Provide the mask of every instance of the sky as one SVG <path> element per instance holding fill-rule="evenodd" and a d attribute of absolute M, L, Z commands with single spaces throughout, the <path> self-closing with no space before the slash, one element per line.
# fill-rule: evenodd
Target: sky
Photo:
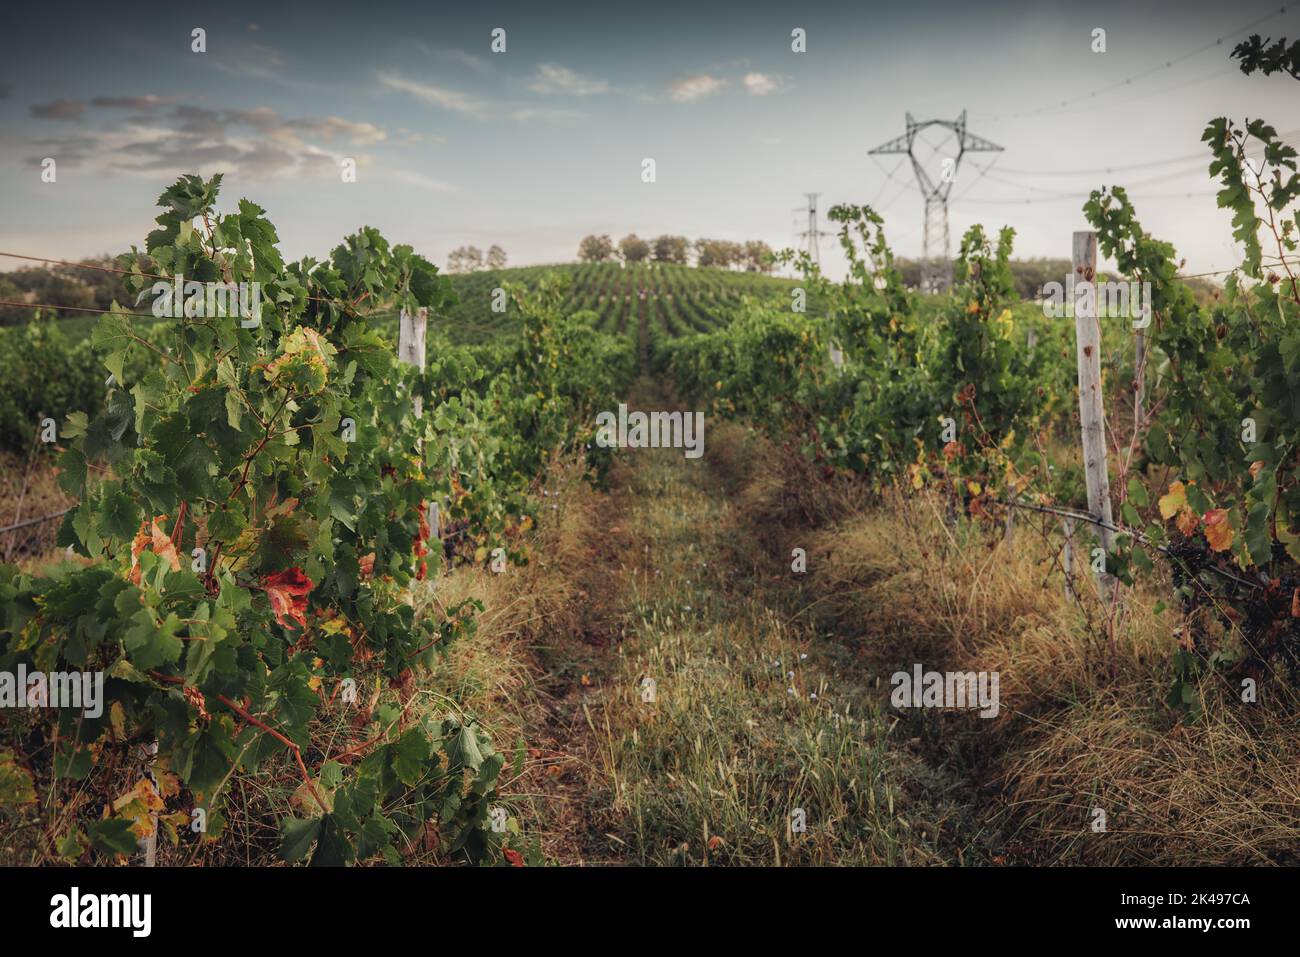
<path fill-rule="evenodd" d="M 838 202 L 870 203 L 883 212 L 891 245 L 903 257 L 921 254 L 923 203 L 906 156 L 869 156 L 869 150 L 904 133 L 905 118 L 955 120 L 966 110 L 968 131 L 1004 149 L 962 158 L 949 202 L 953 250 L 969 224 L 1017 228 L 1016 256 L 1068 257 L 1088 189 L 1125 184 L 1149 233 L 1173 241 L 1192 272 L 1226 269 L 1239 263 L 1227 212 L 1217 209 L 1201 132 L 1212 117 L 1265 118 L 1292 143 L 1300 143 L 1300 86 L 1286 76 L 1243 76 L 1227 55 L 1251 31 L 1270 37 L 1300 35 L 1300 5 L 1281 11 L 1280 2 L 908 3 L 552 3 L 224 2 L 210 7 L 143 3 L 10 6 L 0 38 L 0 251 L 70 259 L 144 245 L 161 191 L 181 173 L 224 173 L 223 209 L 245 197 L 267 208 L 287 257 L 322 256 L 345 235 L 368 224 L 443 265 L 454 246 L 500 244 L 513 265 L 569 261 L 588 232 L 762 240 L 777 248 L 799 244 L 805 192 L 819 192 L 821 212 Z M 952 134 L 931 126 L 914 146 L 932 176 L 953 152 Z M 820 243 L 828 272 L 843 270 L 834 238 Z M 41 181 L 45 158 L 55 159 L 56 182 Z M 806 52 L 791 50 L 794 29 L 805 31 Z M 194 29 L 205 30 L 206 52 L 192 50 Z M 342 181 L 346 160 L 356 161 L 356 182 Z M 655 160 L 655 182 L 642 181 L 646 158 Z M 506 31 L 503 53 L 490 47 L 497 29 Z M 1097 29 L 1105 30 L 1105 52 L 1093 52 Z"/>

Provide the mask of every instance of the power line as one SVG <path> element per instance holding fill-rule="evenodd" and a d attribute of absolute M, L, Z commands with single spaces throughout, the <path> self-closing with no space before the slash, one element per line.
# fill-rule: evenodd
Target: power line
<path fill-rule="evenodd" d="M 1205 152 L 1143 162 L 1098 168 L 1065 170 L 1045 169 L 1033 170 L 1002 167 L 1000 171 L 1016 175 L 1041 176 L 1107 175 L 1121 172 L 1169 165 L 1188 164 L 1195 162 L 1208 162 L 1209 158 Z M 1300 128 L 1278 134 L 1280 139 L 1300 135 Z M 1246 149 L 1263 149 L 1262 145 L 1256 142 L 1251 142 Z"/>
<path fill-rule="evenodd" d="M 1283 6 L 1276 11 L 1256 19 L 1236 30 L 1214 39 L 1186 53 L 1111 84 L 1093 90 L 1089 92 L 1032 110 L 1005 114 L 980 116 L 982 120 L 991 122 L 1006 119 L 1022 118 L 1040 116 L 1046 113 L 1084 101 L 1102 94 L 1126 87 L 1139 80 L 1147 78 L 1184 61 L 1223 44 L 1224 40 L 1235 37 L 1269 20 L 1287 13 L 1287 7 Z"/>
<path fill-rule="evenodd" d="M 981 170 L 979 174 L 953 201 L 954 203 L 969 193 L 976 185 L 981 180 L 988 175 L 996 164 L 1001 154 L 995 154 L 993 158 L 988 165 Z"/>
<path fill-rule="evenodd" d="M 1126 91 L 1121 99 L 1108 99 L 1085 106 L 1072 109 L 1055 109 L 1038 113 L 1039 118 L 1072 117 L 1102 110 L 1117 112 L 1127 108 L 1129 104 L 1176 92 L 1180 92 L 1197 85 L 1237 72 L 1235 67 L 1227 66 L 1208 74 L 1141 93 L 1136 94 Z"/>
<path fill-rule="evenodd" d="M 1021 205 L 1083 199 L 1089 196 L 1091 192 L 1081 192 L 1077 193 L 1064 193 L 1052 196 L 1025 198 L 966 199 L 965 204 L 994 205 Z M 1201 193 L 1195 192 L 1170 192 L 1133 195 L 1129 198 L 1140 201 L 1156 199 L 1189 198 L 1214 198 L 1218 192 Z"/>

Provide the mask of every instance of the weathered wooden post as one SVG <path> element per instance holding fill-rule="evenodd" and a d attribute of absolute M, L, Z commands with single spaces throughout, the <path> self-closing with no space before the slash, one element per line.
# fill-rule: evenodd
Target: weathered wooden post
<path fill-rule="evenodd" d="M 1135 360 L 1134 383 L 1134 427 L 1135 433 L 1140 429 L 1144 418 L 1145 382 L 1145 360 L 1146 356 L 1145 339 L 1145 328 L 1135 329 Z"/>
<path fill-rule="evenodd" d="M 1112 510 L 1110 498 L 1100 360 L 1101 339 L 1095 282 L 1097 259 L 1097 235 L 1092 230 L 1073 233 L 1072 259 L 1075 284 L 1074 305 L 1082 446 L 1089 513 L 1097 524 L 1102 547 L 1109 553 L 1114 541 Z M 1105 600 L 1112 597 L 1115 585 L 1114 577 L 1104 570 L 1098 578 Z"/>
<path fill-rule="evenodd" d="M 402 308 L 399 321 L 398 357 L 401 362 L 424 369 L 426 365 L 426 339 L 428 312 L 427 307 L 420 307 L 413 314 Z M 440 519 L 438 503 L 435 501 L 428 504 L 426 519 L 430 529 L 431 541 L 440 541 Z M 422 416 L 422 397 L 417 395 L 414 399 L 414 411 L 417 418 Z"/>
<path fill-rule="evenodd" d="M 419 307 L 413 315 L 405 309 L 401 310 L 399 324 L 398 356 L 400 361 L 424 369 L 426 364 L 425 354 L 428 307 Z M 422 397 L 415 396 L 415 413 L 418 418 L 422 415 Z"/>

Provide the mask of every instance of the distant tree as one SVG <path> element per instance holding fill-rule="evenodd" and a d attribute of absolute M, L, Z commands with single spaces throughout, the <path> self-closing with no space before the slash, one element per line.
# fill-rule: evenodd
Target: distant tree
<path fill-rule="evenodd" d="M 624 261 L 628 263 L 640 263 L 648 259 L 651 251 L 649 243 L 632 233 L 622 238 L 619 242 L 619 251 Z"/>
<path fill-rule="evenodd" d="M 749 241 L 744 244 L 743 251 L 743 260 L 746 271 L 768 273 L 776 267 L 773 261 L 773 251 L 769 245 L 762 241 Z"/>
<path fill-rule="evenodd" d="M 660 235 L 652 243 L 654 262 L 686 265 L 689 259 L 690 243 L 684 236 Z"/>
<path fill-rule="evenodd" d="M 475 271 L 483 267 L 483 253 L 477 246 L 467 245 L 454 249 L 448 259 L 448 273 L 463 273 Z"/>
<path fill-rule="evenodd" d="M 0 305 L 0 326 L 22 323 L 32 317 L 33 310 L 28 307 L 5 305 Z M 0 275 L 0 299 L 16 302 L 25 300 L 26 295 L 19 287 Z"/>
<path fill-rule="evenodd" d="M 700 239 L 695 242 L 697 258 L 697 265 L 701 267 L 726 269 L 739 260 L 742 253 L 742 248 L 739 244 L 724 240 Z"/>
<path fill-rule="evenodd" d="M 598 236 L 588 235 L 582 239 L 578 252 L 579 260 L 586 262 L 602 262 L 614 258 L 614 245 L 612 239 L 607 235 Z"/>
<path fill-rule="evenodd" d="M 96 289 L 85 280 L 87 275 L 100 275 L 93 271 L 60 266 L 53 269 L 41 267 L 26 267 L 4 274 L 4 278 L 11 288 L 21 292 L 8 291 L 1 298 L 70 308 L 59 313 L 63 317 L 85 315 L 77 309 L 109 305 L 97 300 Z M 33 314 L 31 307 L 1 307 L 0 323 L 9 324 L 27 321 Z M 129 302 L 123 290 L 119 302 L 125 305 Z"/>
<path fill-rule="evenodd" d="M 490 269 L 500 269 L 505 267 L 507 262 L 507 255 L 504 249 L 498 245 L 494 244 L 488 250 L 486 256 L 486 266 Z"/>

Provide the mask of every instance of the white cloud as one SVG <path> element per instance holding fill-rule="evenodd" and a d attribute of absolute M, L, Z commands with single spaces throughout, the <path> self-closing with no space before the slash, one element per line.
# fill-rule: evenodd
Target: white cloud
<path fill-rule="evenodd" d="M 562 94 L 582 96 L 605 93 L 610 87 L 606 81 L 581 75 L 561 65 L 548 63 L 539 65 L 537 73 L 530 85 L 532 91 L 543 94 Z"/>
<path fill-rule="evenodd" d="M 588 115 L 580 111 L 540 108 L 523 108 L 515 110 L 512 114 L 513 119 L 523 122 L 534 120 L 574 121 L 586 119 Z"/>
<path fill-rule="evenodd" d="M 483 102 L 473 97 L 456 91 L 408 80 L 395 74 L 381 73 L 378 78 L 382 84 L 392 89 L 408 93 L 423 101 L 454 111 L 474 115 L 480 115 L 487 109 Z"/>
<path fill-rule="evenodd" d="M 331 141 L 336 135 L 347 136 L 355 145 L 371 145 L 385 140 L 387 136 L 384 130 L 368 122 L 355 122 L 346 120 L 336 116 L 331 116 L 323 119 L 291 120 L 288 125 L 322 137 Z"/>
<path fill-rule="evenodd" d="M 415 171 L 405 170 L 394 170 L 384 175 L 398 182 L 418 188 L 433 192 L 453 192 L 457 189 L 451 184 Z"/>
<path fill-rule="evenodd" d="M 670 89 L 670 96 L 677 102 L 691 102 L 701 98 L 719 93 L 728 84 L 725 79 L 706 74 L 694 74 L 674 83 Z"/>
<path fill-rule="evenodd" d="M 764 96 L 777 91 L 781 78 L 757 72 L 752 72 L 745 75 L 743 82 L 748 94 L 759 96 Z"/>
<path fill-rule="evenodd" d="M 428 58 L 454 63 L 459 66 L 483 74 L 490 72 L 489 64 L 483 59 L 460 49 L 447 48 L 443 49 L 434 49 L 424 42 L 416 40 L 414 45 Z"/>

